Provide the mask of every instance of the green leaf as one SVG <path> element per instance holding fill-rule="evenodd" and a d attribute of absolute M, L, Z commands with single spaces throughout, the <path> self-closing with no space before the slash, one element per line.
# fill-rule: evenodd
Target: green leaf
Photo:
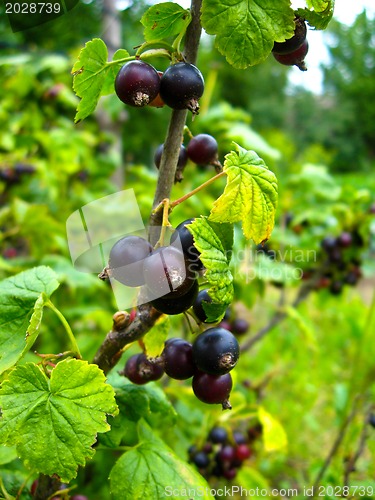
<path fill-rule="evenodd" d="M 49 267 L 41 266 L 3 280 L 0 284 L 0 353 L 0 373 L 13 366 L 32 346 L 38 335 L 44 302 L 59 286 L 55 273 Z"/>
<path fill-rule="evenodd" d="M 228 306 L 233 300 L 233 277 L 230 271 L 229 266 L 233 243 L 233 225 L 226 223 L 219 224 L 212 222 L 206 217 L 195 218 L 193 223 L 186 226 L 193 236 L 194 240 L 194 244 L 200 253 L 200 258 L 206 268 L 205 277 L 209 284 L 209 294 L 212 300 L 212 303 L 204 303 L 203 307 L 207 315 L 207 322 L 213 322 L 220 319 L 224 314 Z"/>
<path fill-rule="evenodd" d="M 262 426 L 262 432 L 264 447 L 267 452 L 283 450 L 287 447 L 287 437 L 285 431 L 280 422 L 268 413 L 261 405 L 258 409 L 258 418 Z"/>
<path fill-rule="evenodd" d="M 90 365 L 85 361 L 70 359 L 61 362 L 53 369 L 49 380 L 40 367 L 32 363 L 18 366 L 10 372 L 9 378 L 3 382 L 0 392 L 0 405 L 2 409 L 2 417 L 0 421 L 0 439 L 9 446 L 16 446 L 18 455 L 29 468 L 47 475 L 57 474 L 62 480 L 68 482 L 76 476 L 79 465 L 85 465 L 86 460 L 95 454 L 91 446 L 95 441 L 97 432 L 105 432 L 109 430 L 105 414 L 116 414 L 117 410 L 113 388 L 105 382 L 104 373 L 95 365 Z"/>
<path fill-rule="evenodd" d="M 152 358 L 160 356 L 163 350 L 165 341 L 166 341 L 170 327 L 170 322 L 168 316 L 164 315 L 158 319 L 150 331 L 144 336 L 143 341 L 145 345 L 147 355 Z"/>
<path fill-rule="evenodd" d="M 156 384 L 147 384 L 147 386 L 139 386 L 128 383 L 123 383 L 120 389 L 116 389 L 116 400 L 122 412 L 126 415 L 127 419 L 131 420 L 135 422 L 143 418 L 151 425 L 153 425 L 155 414 L 159 414 L 161 418 L 170 425 L 173 423 L 176 417 L 176 413 L 171 403 L 166 397 L 164 392 Z"/>
<path fill-rule="evenodd" d="M 101 91 L 100 95 L 109 95 L 115 91 L 114 86 L 114 82 L 118 72 L 121 67 L 125 62 L 120 63 L 115 65 L 110 66 L 108 70 L 105 71 L 105 77 Z M 129 53 L 124 49 L 118 49 L 113 56 L 113 61 L 115 61 L 129 57 Z"/>
<path fill-rule="evenodd" d="M 328 25 L 332 18 L 334 10 L 334 0 L 311 0 L 307 2 L 308 7 L 303 9 L 301 8 L 297 9 L 297 14 L 308 22 L 309 26 L 313 27 L 319 30 L 324 30 Z"/>
<path fill-rule="evenodd" d="M 210 488 L 202 476 L 191 466 L 182 460 L 159 438 L 146 426 L 142 424 L 139 428 L 141 443 L 133 449 L 123 454 L 112 469 L 110 475 L 110 486 L 113 500 L 122 500 L 127 497 L 136 500 L 161 500 L 170 497 L 176 500 L 185 500 L 192 496 L 187 491 L 194 489 L 199 492 L 199 498 L 205 500 L 214 498 L 210 493 Z"/>
<path fill-rule="evenodd" d="M 190 11 L 182 8 L 181 6 L 173 2 L 164 2 L 150 7 L 141 18 L 141 22 L 145 28 L 144 35 L 146 41 L 151 41 L 164 39 L 178 35 L 188 26 L 191 20 Z"/>
<path fill-rule="evenodd" d="M 86 43 L 85 47 L 81 50 L 77 60 L 72 68 L 72 72 L 74 76 L 73 84 L 73 88 L 78 97 L 82 97 L 77 109 L 77 113 L 75 117 L 75 123 L 89 116 L 95 109 L 100 96 L 111 92 L 113 83 L 117 72 L 123 62 L 113 65 L 108 62 L 108 51 L 104 42 L 100 38 L 96 38 Z M 114 60 L 122 58 L 127 58 L 129 55 L 127 51 L 122 49 L 116 52 Z"/>
<path fill-rule="evenodd" d="M 276 2 L 272 0 L 253 1 L 243 0 L 226 1 L 222 0 L 205 0 L 203 3 L 201 20 L 203 28 L 211 35 L 216 35 L 215 45 L 220 53 L 224 55 L 229 63 L 236 68 L 242 69 L 259 63 L 265 60 L 273 48 L 274 41 L 282 41 L 293 36 L 294 30 L 294 12 L 290 6 L 290 0 L 280 0 Z"/>
<path fill-rule="evenodd" d="M 255 152 L 246 150 L 234 143 L 237 150 L 225 155 L 224 170 L 228 177 L 224 192 L 214 204 L 209 217 L 210 221 L 221 222 L 233 222 L 242 221 L 243 234 L 248 239 L 252 238 L 257 244 L 269 238 L 273 229 L 278 198 L 278 189 L 276 176 L 268 168 L 263 161 Z"/>

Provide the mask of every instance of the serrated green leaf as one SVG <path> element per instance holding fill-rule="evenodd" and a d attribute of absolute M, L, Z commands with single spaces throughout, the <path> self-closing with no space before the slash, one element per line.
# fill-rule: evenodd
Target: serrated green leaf
<path fill-rule="evenodd" d="M 49 298 L 52 293 L 58 288 L 59 284 L 56 278 L 56 274 L 49 267 L 41 266 L 3 280 L 0 285 L 0 373 L 11 367 L 31 348 L 38 334 L 38 325 L 41 319 L 43 305 L 45 298 Z"/>
<path fill-rule="evenodd" d="M 206 268 L 205 277 L 209 284 L 209 294 L 212 300 L 212 303 L 205 303 L 203 307 L 207 315 L 207 322 L 213 322 L 220 319 L 224 314 L 228 306 L 233 300 L 233 277 L 229 268 L 233 242 L 233 225 L 226 223 L 220 224 L 211 222 L 207 217 L 195 218 L 193 223 L 186 226 L 193 236 L 194 240 L 194 244 L 200 253 L 200 258 Z"/>
<path fill-rule="evenodd" d="M 49 380 L 40 367 L 32 363 L 18 366 L 10 372 L 8 379 L 4 381 L 0 390 L 0 405 L 2 409 L 2 417 L 0 421 L 0 438 L 5 444 L 17 447 L 18 456 L 24 461 L 27 467 L 47 475 L 57 474 L 64 481 L 68 482 L 76 476 L 79 465 L 84 465 L 87 459 L 93 457 L 94 451 L 91 446 L 95 441 L 97 432 L 105 432 L 110 429 L 106 421 L 106 413 L 114 415 L 117 411 L 113 388 L 105 382 L 104 373 L 95 365 L 90 365 L 85 361 L 70 359 L 61 362 L 53 369 Z"/>
<path fill-rule="evenodd" d="M 128 383 L 123 383 L 120 389 L 116 389 L 116 399 L 122 412 L 124 412 L 127 418 L 135 422 L 143 418 L 151 425 L 153 421 L 153 414 L 158 414 L 170 425 L 175 419 L 176 413 L 170 401 L 166 398 L 165 394 L 159 387 L 152 383 L 145 386 L 139 386 Z"/>
<path fill-rule="evenodd" d="M 110 472 L 110 486 L 113 500 L 122 500 L 127 497 L 136 500 L 161 500 L 169 496 L 176 500 L 185 500 L 191 497 L 187 492 L 193 488 L 199 491 L 199 496 L 202 500 L 215 499 L 210 493 L 210 488 L 202 476 L 191 466 L 182 460 L 159 438 L 146 426 L 142 424 L 139 428 L 141 442 L 138 446 L 122 455 Z"/>
<path fill-rule="evenodd" d="M 182 8 L 181 6 L 173 2 L 164 2 L 150 7 L 141 18 L 141 22 L 145 28 L 144 31 L 144 36 L 146 41 L 160 40 L 179 35 L 187 27 L 191 20 L 190 11 Z"/>
<path fill-rule="evenodd" d="M 241 221 L 244 235 L 248 239 L 252 238 L 256 244 L 269 238 L 273 229 L 278 198 L 278 189 L 276 176 L 268 168 L 263 161 L 255 152 L 246 150 L 235 144 L 236 149 L 225 156 L 224 171 L 228 177 L 224 192 L 214 204 L 209 217 L 209 221 L 220 222 L 236 222 Z"/>
<path fill-rule="evenodd" d="M 98 38 L 94 39 L 86 43 L 85 47 L 81 50 L 77 60 L 74 65 L 72 71 L 74 77 L 73 84 L 73 88 L 78 97 L 82 97 L 77 109 L 77 113 L 75 117 L 75 123 L 89 116 L 95 109 L 100 96 L 110 92 L 117 72 L 122 64 L 114 65 L 108 63 L 108 51 L 104 41 Z M 129 53 L 121 48 L 121 52 L 117 51 L 115 60 L 128 57 Z"/>
<path fill-rule="evenodd" d="M 262 426 L 262 432 L 264 447 L 267 452 L 283 450 L 287 447 L 287 437 L 284 429 L 280 422 L 277 420 L 261 406 L 258 409 L 258 418 Z"/>
<path fill-rule="evenodd" d="M 294 13 L 290 5 L 290 0 L 266 0 L 249 2 L 248 0 L 237 0 L 229 2 L 221 0 L 205 0 L 203 3 L 201 20 L 203 28 L 211 35 L 216 35 L 215 45 L 226 58 L 229 63 L 236 68 L 242 69 L 259 63 L 266 59 L 273 47 L 274 41 L 282 41 L 293 36 L 295 26 L 294 21 Z"/>
<path fill-rule="evenodd" d="M 325 30 L 332 18 L 334 11 L 334 0 L 312 0 L 307 2 L 308 8 L 301 8 L 297 9 L 297 14 L 308 22 L 309 26 L 313 27 L 318 30 Z"/>
<path fill-rule="evenodd" d="M 160 356 L 163 350 L 165 341 L 166 341 L 170 327 L 170 322 L 168 316 L 164 315 L 157 320 L 151 330 L 144 336 L 143 341 L 145 345 L 147 356 L 154 358 Z"/>

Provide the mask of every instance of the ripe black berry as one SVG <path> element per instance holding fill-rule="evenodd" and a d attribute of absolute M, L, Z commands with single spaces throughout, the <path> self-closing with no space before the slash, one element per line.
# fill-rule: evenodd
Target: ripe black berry
<path fill-rule="evenodd" d="M 343 232 L 338 236 L 337 241 L 337 243 L 340 247 L 345 248 L 349 247 L 352 245 L 353 239 L 351 233 L 347 232 Z"/>
<path fill-rule="evenodd" d="M 166 342 L 162 355 L 164 362 L 164 369 L 166 374 L 173 379 L 184 380 L 193 376 L 196 370 L 192 354 L 192 345 L 183 339 L 175 338 L 176 339 L 171 339 Z"/>
<path fill-rule="evenodd" d="M 145 282 L 149 290 L 156 298 L 163 297 L 165 298 L 183 296 L 194 285 L 196 276 L 195 272 L 191 270 L 186 265 L 185 257 L 182 251 L 172 246 L 160 247 L 152 252 L 143 262 L 143 273 Z"/>
<path fill-rule="evenodd" d="M 174 315 L 182 313 L 188 310 L 192 305 L 198 293 L 199 287 L 198 282 L 196 279 L 193 285 L 184 295 L 176 297 L 162 297 L 155 299 L 151 301 L 151 305 L 160 312 L 170 315 Z"/>
<path fill-rule="evenodd" d="M 331 284 L 329 289 L 331 294 L 334 295 L 340 295 L 342 292 L 343 286 L 343 282 L 340 280 L 333 280 Z"/>
<path fill-rule="evenodd" d="M 136 236 L 127 236 L 115 243 L 110 252 L 108 268 L 110 276 L 127 286 L 134 287 L 143 285 L 145 282 L 143 275 L 143 260 L 151 254 L 152 248 L 151 244 L 143 238 Z"/>
<path fill-rule="evenodd" d="M 233 334 L 237 335 L 241 335 L 246 333 L 249 329 L 249 322 L 244 319 L 238 318 L 234 320 L 233 320 L 231 324 L 231 328 L 230 330 Z"/>
<path fill-rule="evenodd" d="M 199 111 L 198 99 L 202 96 L 204 89 L 204 81 L 201 72 L 193 65 L 185 62 L 181 62 L 176 64 L 169 66 L 162 76 L 160 83 L 160 95 L 164 102 L 170 107 L 174 109 L 188 109 L 197 115 Z"/>
<path fill-rule="evenodd" d="M 193 304 L 193 310 L 195 315 L 199 321 L 207 323 L 207 316 L 203 306 L 204 303 L 210 303 L 213 301 L 212 300 L 208 293 L 208 289 L 202 289 L 198 294 L 198 295 Z"/>
<path fill-rule="evenodd" d="M 221 444 L 225 443 L 228 437 L 228 434 L 226 429 L 222 427 L 216 427 L 212 428 L 209 434 L 209 440 L 216 444 L 220 443 Z"/>
<path fill-rule="evenodd" d="M 193 376 L 192 387 L 195 395 L 198 399 L 207 404 L 222 404 L 223 409 L 230 409 L 231 406 L 228 400 L 232 386 L 232 379 L 229 373 L 220 376 L 216 376 L 201 372 L 199 372 Z"/>
<path fill-rule="evenodd" d="M 205 452 L 201 451 L 194 456 L 193 461 L 196 466 L 201 469 L 202 469 L 206 468 L 209 464 L 210 462 L 209 458 Z"/>
<path fill-rule="evenodd" d="M 187 153 L 190 160 L 197 164 L 206 165 L 211 163 L 217 160 L 218 150 L 218 144 L 216 140 L 213 136 L 206 134 L 199 134 L 192 138 L 189 143 L 187 149 Z"/>
<path fill-rule="evenodd" d="M 227 373 L 234 368 L 238 360 L 240 354 L 238 341 L 231 332 L 219 327 L 215 327 L 207 330 L 198 336 L 193 345 L 193 359 L 198 368 L 203 372 L 213 375 L 221 375 Z"/>
<path fill-rule="evenodd" d="M 326 236 L 321 242 L 321 247 L 328 253 L 332 252 L 333 250 L 337 248 L 337 240 L 336 238 L 331 236 Z"/>
<path fill-rule="evenodd" d="M 161 80 L 158 73 L 153 66 L 145 62 L 138 60 L 127 62 L 119 71 L 115 80 L 115 91 L 120 100 L 126 104 L 136 107 L 142 107 L 147 105 L 156 98 L 159 92 Z"/>
<path fill-rule="evenodd" d="M 225 445 L 219 452 L 218 455 L 218 459 L 222 462 L 227 462 L 229 463 L 233 461 L 235 457 L 235 448 L 229 445 Z"/>
<path fill-rule="evenodd" d="M 302 72 L 307 70 L 304 59 L 308 52 L 308 43 L 306 39 L 299 48 L 292 52 L 288 54 L 278 54 L 273 52 L 274 58 L 280 63 L 284 65 L 291 66 L 296 65 Z"/>
<path fill-rule="evenodd" d="M 171 240 L 171 244 L 175 243 L 179 236 L 179 242 L 185 255 L 188 260 L 188 265 L 190 269 L 196 272 L 200 270 L 204 267 L 200 259 L 200 253 L 194 245 L 194 240 L 193 236 L 190 232 L 186 226 L 190 224 L 194 221 L 194 217 L 186 220 L 182 222 L 176 227 L 175 231 L 172 236 Z"/>
<path fill-rule="evenodd" d="M 369 416 L 368 421 L 369 425 L 374 428 L 375 428 L 375 414 L 373 413 L 372 412 Z"/>
<path fill-rule="evenodd" d="M 272 51 L 277 54 L 289 54 L 294 51 L 298 49 L 302 45 L 306 38 L 307 30 L 306 25 L 304 20 L 299 17 L 295 17 L 295 29 L 294 34 L 291 38 L 286 40 L 283 42 L 275 42 Z"/>
<path fill-rule="evenodd" d="M 181 144 L 180 151 L 177 166 L 178 168 L 183 169 L 187 163 L 188 157 L 186 148 L 182 145 Z M 156 151 L 154 157 L 154 161 L 155 165 L 159 170 L 162 155 L 164 147 L 164 144 L 160 144 L 162 145 L 159 145 Z"/>
<path fill-rule="evenodd" d="M 151 363 L 143 352 L 132 356 L 128 359 L 125 366 L 124 371 L 120 373 L 124 374 L 129 380 L 135 384 L 140 385 L 145 384 L 150 381 L 154 381 L 160 379 L 164 373 L 162 366 L 158 363 Z"/>

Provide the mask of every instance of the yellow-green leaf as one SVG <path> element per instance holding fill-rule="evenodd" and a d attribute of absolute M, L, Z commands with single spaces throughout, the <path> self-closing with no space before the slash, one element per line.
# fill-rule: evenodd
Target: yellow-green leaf
<path fill-rule="evenodd" d="M 287 436 L 283 427 L 279 421 L 277 420 L 262 407 L 260 406 L 258 409 L 258 417 L 260 422 L 262 426 L 262 433 L 264 445 L 265 450 L 269 452 L 283 450 L 287 447 Z"/>

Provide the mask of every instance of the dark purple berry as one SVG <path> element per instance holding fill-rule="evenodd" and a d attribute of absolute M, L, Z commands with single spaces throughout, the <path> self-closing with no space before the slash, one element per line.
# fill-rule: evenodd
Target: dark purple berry
<path fill-rule="evenodd" d="M 218 324 L 218 328 L 219 327 L 223 328 L 229 331 L 231 331 L 231 323 L 229 321 L 223 320 Z"/>
<path fill-rule="evenodd" d="M 182 145 L 181 144 L 180 151 L 177 166 L 177 167 L 181 169 L 184 168 L 187 162 L 188 158 L 187 152 L 186 148 Z M 160 144 L 162 145 L 159 145 L 156 151 L 154 157 L 154 161 L 155 165 L 159 170 L 162 155 L 164 148 L 164 144 Z"/>
<path fill-rule="evenodd" d="M 143 275 L 143 263 L 145 258 L 149 256 L 152 251 L 152 247 L 150 243 L 141 237 L 135 236 L 127 236 L 115 243 L 110 252 L 108 268 L 110 276 L 127 286 L 134 287 L 143 285 L 145 282 Z"/>
<path fill-rule="evenodd" d="M 242 432 L 238 431 L 234 431 L 233 434 L 233 438 L 236 444 L 246 444 L 247 442 L 247 438 Z"/>
<path fill-rule="evenodd" d="M 170 107 L 174 109 L 188 109 L 198 115 L 199 109 L 198 99 L 202 96 L 204 89 L 204 81 L 201 72 L 193 65 L 185 62 L 181 62 L 168 67 L 161 78 L 160 85 L 160 95 L 163 101 Z"/>
<path fill-rule="evenodd" d="M 334 295 L 339 295 L 342 293 L 343 287 L 343 282 L 340 280 L 333 280 L 329 288 L 331 294 Z"/>
<path fill-rule="evenodd" d="M 240 353 L 238 341 L 231 332 L 222 328 L 216 327 L 207 330 L 197 337 L 193 345 L 193 359 L 198 368 L 203 372 L 213 375 L 223 375 L 233 369 L 239 358 Z"/>
<path fill-rule="evenodd" d="M 368 421 L 369 425 L 374 428 L 375 428 L 375 413 L 371 413 L 369 416 Z"/>
<path fill-rule="evenodd" d="M 151 301 L 151 305 L 160 312 L 165 314 L 172 315 L 180 314 L 188 310 L 192 305 L 198 293 L 199 287 L 198 282 L 196 279 L 193 285 L 184 295 L 176 297 L 162 297 L 155 299 Z"/>
<path fill-rule="evenodd" d="M 337 243 L 340 247 L 345 248 L 346 248 L 351 246 L 353 241 L 351 233 L 347 232 L 342 232 L 337 239 Z"/>
<path fill-rule="evenodd" d="M 193 304 L 193 310 L 195 315 L 199 321 L 206 323 L 214 323 L 217 321 L 208 322 L 207 319 L 207 315 L 202 304 L 207 303 L 207 304 L 212 302 L 212 300 L 208 293 L 208 289 L 202 289 L 198 294 L 198 295 Z"/>
<path fill-rule="evenodd" d="M 156 98 L 159 92 L 161 80 L 158 73 L 154 67 L 147 63 L 139 60 L 131 61 L 122 66 L 117 75 L 115 81 L 115 91 L 120 100 L 126 104 L 136 107 L 142 107 L 147 105 Z"/>
<path fill-rule="evenodd" d="M 201 372 L 194 375 L 192 383 L 193 392 L 198 399 L 207 404 L 222 404 L 223 409 L 230 409 L 229 397 L 232 387 L 232 379 L 229 373 L 220 376 L 216 376 Z"/>
<path fill-rule="evenodd" d="M 229 445 L 225 445 L 218 453 L 218 458 L 221 462 L 225 462 L 230 463 L 234 460 L 235 456 L 235 448 Z"/>
<path fill-rule="evenodd" d="M 179 237 L 179 242 L 184 253 L 188 261 L 188 265 L 190 269 L 196 272 L 200 271 L 204 266 L 200 259 L 200 253 L 194 245 L 194 240 L 193 236 L 188 229 L 187 226 L 193 222 L 195 218 L 191 218 L 184 221 L 179 224 L 176 228 L 171 238 L 171 244 L 177 244 Z"/>
<path fill-rule="evenodd" d="M 206 134 L 199 134 L 192 138 L 189 143 L 187 149 L 187 154 L 190 160 L 197 164 L 201 165 L 205 165 L 210 164 L 217 161 L 218 151 L 218 144 L 216 140 L 213 136 Z"/>
<path fill-rule="evenodd" d="M 228 434 L 225 428 L 221 427 L 215 427 L 210 430 L 209 437 L 208 437 L 210 441 L 216 444 L 221 444 L 225 443 L 228 437 Z"/>
<path fill-rule="evenodd" d="M 328 253 L 330 253 L 337 248 L 337 238 L 331 236 L 327 236 L 322 240 L 321 245 L 322 249 L 324 250 Z"/>
<path fill-rule="evenodd" d="M 154 381 L 160 379 L 164 373 L 162 366 L 158 363 L 153 363 L 149 361 L 144 353 L 140 353 L 132 356 L 128 359 L 125 365 L 124 371 L 119 373 L 124 374 L 129 380 L 135 384 L 140 385 L 145 384 L 150 381 Z"/>
<path fill-rule="evenodd" d="M 292 52 L 288 54 L 278 54 L 273 52 L 274 58 L 280 63 L 284 65 L 291 66 L 296 65 L 302 72 L 307 70 L 304 59 L 308 52 L 308 43 L 306 39 L 299 48 Z"/>
<path fill-rule="evenodd" d="M 231 324 L 231 328 L 230 330 L 233 334 L 237 335 L 241 335 L 247 333 L 249 329 L 249 322 L 244 319 L 238 318 L 234 320 L 233 320 Z"/>
<path fill-rule="evenodd" d="M 208 458 L 207 454 L 202 451 L 199 452 L 198 451 L 193 458 L 193 462 L 199 469 L 203 469 L 207 467 L 209 465 L 210 461 L 209 456 Z"/>
<path fill-rule="evenodd" d="M 164 369 L 166 374 L 173 379 L 184 380 L 193 376 L 196 370 L 192 354 L 192 344 L 185 340 L 176 338 L 172 341 L 168 341 L 165 345 L 162 355 L 164 362 Z"/>
<path fill-rule="evenodd" d="M 170 245 L 166 247 L 160 247 L 152 252 L 143 262 L 143 274 L 146 286 L 151 293 L 155 298 L 163 297 L 166 298 L 182 296 L 188 292 L 196 282 L 196 273 L 187 267 L 184 253 L 177 248 Z"/>
<path fill-rule="evenodd" d="M 288 54 L 293 52 L 299 48 L 304 42 L 306 38 L 307 30 L 306 25 L 304 20 L 297 16 L 294 21 L 295 23 L 295 28 L 294 35 L 290 38 L 282 42 L 275 42 L 272 51 L 277 54 Z"/>
<path fill-rule="evenodd" d="M 237 473 L 237 470 L 234 468 L 230 468 L 232 469 L 227 469 L 223 471 L 223 476 L 228 480 L 232 480 L 236 477 Z"/>

